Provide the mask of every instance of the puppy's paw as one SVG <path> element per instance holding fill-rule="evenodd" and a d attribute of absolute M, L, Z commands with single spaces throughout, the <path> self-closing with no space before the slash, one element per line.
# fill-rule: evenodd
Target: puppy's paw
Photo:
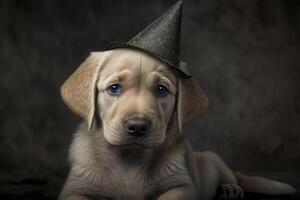
<path fill-rule="evenodd" d="M 220 186 L 220 199 L 224 200 L 233 199 L 243 199 L 244 197 L 244 192 L 242 188 L 238 185 L 234 184 L 224 184 Z"/>

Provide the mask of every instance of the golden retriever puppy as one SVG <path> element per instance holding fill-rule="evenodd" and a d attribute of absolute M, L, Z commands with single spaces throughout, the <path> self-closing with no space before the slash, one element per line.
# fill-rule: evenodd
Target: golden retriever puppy
<path fill-rule="evenodd" d="M 289 185 L 261 178 L 248 177 L 239 173 L 233 173 L 216 154 L 210 152 L 194 153 L 182 133 L 182 127 L 193 119 L 204 110 L 207 104 L 207 99 L 194 79 L 181 79 L 167 66 L 153 57 L 139 50 L 127 49 L 117 49 L 108 51 L 92 53 L 88 59 L 75 71 L 63 85 L 61 90 L 64 101 L 71 109 L 85 120 L 75 135 L 70 150 L 70 157 L 71 167 L 69 175 L 60 196 L 62 200 L 70 199 L 74 200 L 85 199 L 105 199 L 122 200 L 126 199 L 139 200 L 153 199 L 164 200 L 188 200 L 197 199 L 208 200 L 213 198 L 219 185 L 224 189 L 223 198 L 236 198 L 243 197 L 243 189 L 252 192 L 262 192 L 270 194 L 285 193 L 290 193 L 295 190 Z"/>

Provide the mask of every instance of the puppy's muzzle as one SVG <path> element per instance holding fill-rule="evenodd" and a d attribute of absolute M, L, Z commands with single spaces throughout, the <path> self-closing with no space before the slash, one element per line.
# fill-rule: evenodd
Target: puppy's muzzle
<path fill-rule="evenodd" d="M 125 127 L 124 127 L 127 134 L 131 136 L 137 137 L 141 137 L 147 134 L 149 131 L 151 124 L 151 122 L 147 117 L 143 116 L 133 116 L 125 121 Z"/>

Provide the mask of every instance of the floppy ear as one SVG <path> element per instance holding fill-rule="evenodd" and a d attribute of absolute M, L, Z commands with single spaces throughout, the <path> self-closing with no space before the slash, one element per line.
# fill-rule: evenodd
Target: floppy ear
<path fill-rule="evenodd" d="M 95 111 L 96 87 L 96 83 L 98 79 L 99 72 L 104 62 L 105 52 L 96 52 L 91 54 L 77 69 L 64 83 L 61 88 L 61 93 L 63 100 L 66 104 L 73 112 L 77 114 L 87 122 L 88 130 L 91 128 L 94 115 Z"/>
<path fill-rule="evenodd" d="M 178 119 L 179 127 L 180 131 L 182 127 L 186 125 L 190 122 L 197 116 L 203 112 L 206 108 L 208 104 L 208 100 L 207 98 L 198 84 L 197 81 L 192 78 L 185 79 L 179 78 L 178 81 L 178 101 L 177 105 Z"/>

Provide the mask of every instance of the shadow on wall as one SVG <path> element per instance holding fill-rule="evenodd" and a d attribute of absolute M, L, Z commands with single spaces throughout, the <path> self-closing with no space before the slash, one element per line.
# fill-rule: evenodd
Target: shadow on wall
<path fill-rule="evenodd" d="M 300 45 L 300 6 L 298 1 L 229 0 L 225 1 L 209 0 L 192 1 L 186 0 L 183 13 L 182 58 L 189 64 L 189 68 L 200 83 L 210 102 L 207 112 L 185 129 L 196 150 L 214 150 L 235 169 L 251 172 L 258 171 L 262 175 L 300 185 L 296 178 L 300 168 L 300 124 L 300 97 L 299 93 L 300 85 L 299 55 Z M 87 1 L 26 1 L 12 0 L 0 2 L 0 92 L 1 96 L 0 101 L 0 193 L 12 193 L 35 190 L 30 187 L 19 189 L 16 184 L 31 180 L 44 189 L 57 192 L 61 187 L 68 170 L 67 151 L 73 133 L 79 121 L 63 104 L 59 94 L 59 87 L 67 77 L 80 64 L 90 51 L 100 51 L 109 41 L 116 40 L 127 41 L 176 1 L 99 1 L 95 0 Z"/>

